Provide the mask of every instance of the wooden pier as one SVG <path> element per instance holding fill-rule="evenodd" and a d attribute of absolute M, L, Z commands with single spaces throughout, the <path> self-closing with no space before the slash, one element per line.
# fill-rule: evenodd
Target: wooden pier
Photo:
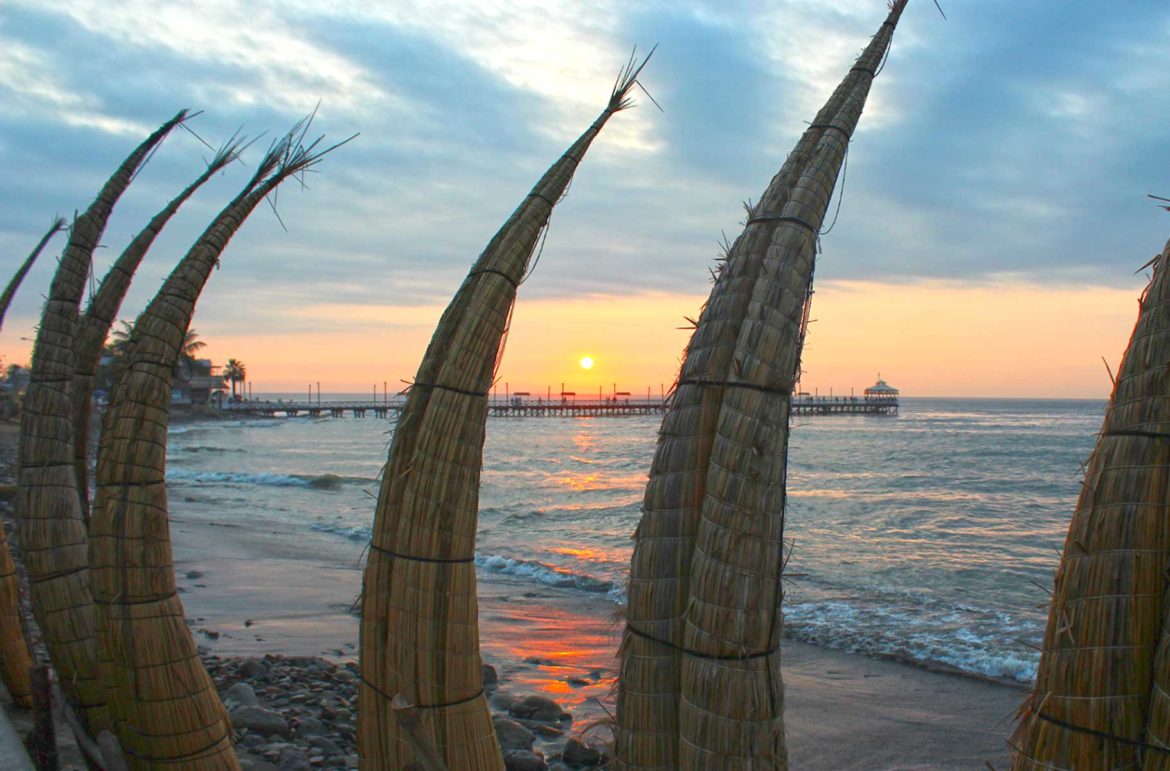
<path fill-rule="evenodd" d="M 799 395 L 793 398 L 791 405 L 791 414 L 795 416 L 836 415 L 868 415 L 893 416 L 898 414 L 899 401 L 897 396 L 866 397 L 844 397 Z"/>
<path fill-rule="evenodd" d="M 492 399 L 488 406 L 488 416 L 506 418 L 543 418 L 618 417 L 661 414 L 668 408 L 670 399 L 568 399 L 554 400 L 514 397 L 507 399 Z M 373 417 L 385 419 L 398 414 L 406 404 L 404 399 L 389 400 L 343 401 L 243 401 L 222 406 L 225 412 L 274 417 L 279 416 L 344 417 L 348 414 L 355 418 Z M 863 397 L 844 397 L 799 395 L 792 398 L 791 414 L 797 416 L 865 415 L 897 415 L 899 405 L 897 396 Z"/>

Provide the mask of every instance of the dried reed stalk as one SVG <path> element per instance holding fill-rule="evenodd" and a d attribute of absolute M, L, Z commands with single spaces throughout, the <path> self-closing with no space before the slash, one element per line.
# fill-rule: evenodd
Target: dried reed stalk
<path fill-rule="evenodd" d="M 200 293 L 232 236 L 261 201 L 284 181 L 316 164 L 331 149 L 319 150 L 318 143 L 302 144 L 309 123 L 302 122 L 272 147 L 243 191 L 218 215 L 182 259 L 134 325 L 123 373 L 112 391 L 99 445 L 96 494 L 90 531 L 90 572 L 101 651 L 111 660 L 107 678 L 110 715 L 130 768 L 238 768 L 229 718 L 200 659 L 176 591 L 169 526 L 165 477 L 167 435 L 172 374 Z"/>
<path fill-rule="evenodd" d="M 74 367 L 73 348 L 80 302 L 94 251 L 113 207 L 151 151 L 186 116 L 185 110 L 165 123 L 134 150 L 105 185 L 87 211 L 76 218 L 54 277 L 33 351 L 29 386 L 23 403 L 20 449 L 19 533 L 25 565 L 28 569 L 33 610 L 64 691 L 92 736 L 106 726 L 105 697 L 100 686 L 88 570 L 88 539 L 75 478 L 70 388 Z"/>
<path fill-rule="evenodd" d="M 749 208 L 747 226 L 729 250 L 690 340 L 660 433 L 646 492 L 631 565 L 626 631 L 620 648 L 621 669 L 617 694 L 616 768 L 677 768 L 680 652 L 694 540 L 698 527 L 712 442 L 737 339 L 759 271 L 794 184 L 803 173 L 824 133 L 844 130 L 836 123 L 841 107 L 862 79 L 867 83 L 888 48 L 889 35 L 877 34 L 794 147 L 756 206 Z M 893 32 L 894 17 L 881 30 Z"/>
<path fill-rule="evenodd" d="M 0 329 L 2 329 L 6 312 L 11 303 L 16 291 L 40 254 L 51 239 L 55 234 L 66 229 L 66 222 L 64 218 L 56 217 L 48 230 L 14 275 L 0 296 Z"/>
<path fill-rule="evenodd" d="M 33 661 L 24 632 L 23 618 L 20 610 L 19 583 L 16 569 L 11 555 L 4 528 L 0 526 L 0 675 L 14 703 L 23 707 L 31 707 L 31 692 L 30 671 Z"/>
<path fill-rule="evenodd" d="M 1170 245 L 1153 262 L 1153 277 L 1141 300 L 1139 316 L 1121 364 L 1097 444 L 1089 460 L 1055 580 L 1046 633 L 1034 690 L 1020 709 L 1018 726 L 1011 740 L 1014 769 L 1071 769 L 1166 768 L 1170 743 L 1167 660 L 1169 640 L 1166 628 L 1170 554 L 1170 472 Z"/>
<path fill-rule="evenodd" d="M 24 707 L 31 707 L 31 689 L 29 669 L 33 663 L 24 632 L 23 618 L 19 606 L 19 582 L 5 532 L 0 527 L 0 675 L 15 704 Z M 53 236 L 66 228 L 66 221 L 58 216 L 13 277 L 0 297 L 0 329 L 14 294 L 38 257 Z"/>
<path fill-rule="evenodd" d="M 419 759 L 394 715 L 392 700 L 398 694 L 424 712 L 446 765 L 452 769 L 503 769 L 502 759 L 483 692 L 479 646 L 474 555 L 487 401 L 516 293 L 553 208 L 564 193 L 583 155 L 611 116 L 631 105 L 628 96 L 642 67 L 631 60 L 618 79 L 605 110 L 546 173 L 485 248 L 439 322 L 400 417 L 383 474 L 363 588 L 358 738 L 363 769 L 400 769 Z"/>
<path fill-rule="evenodd" d="M 85 313 L 80 319 L 74 344 L 75 370 L 71 391 L 74 434 L 75 472 L 84 516 L 88 518 L 88 466 L 91 414 L 94 385 L 105 342 L 138 267 L 157 236 L 182 205 L 211 177 L 236 159 L 242 142 L 234 138 L 217 152 L 202 174 L 152 218 L 146 227 L 136 235 L 111 267 L 90 300 Z"/>

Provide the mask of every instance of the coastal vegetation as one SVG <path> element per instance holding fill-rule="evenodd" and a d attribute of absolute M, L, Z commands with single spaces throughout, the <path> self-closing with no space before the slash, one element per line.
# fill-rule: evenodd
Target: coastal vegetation
<path fill-rule="evenodd" d="M 237 399 L 237 384 L 243 383 L 246 379 L 246 367 L 244 363 L 234 358 L 230 358 L 227 362 L 223 369 L 222 373 L 224 378 L 229 381 L 231 389 L 231 398 L 234 403 Z"/>

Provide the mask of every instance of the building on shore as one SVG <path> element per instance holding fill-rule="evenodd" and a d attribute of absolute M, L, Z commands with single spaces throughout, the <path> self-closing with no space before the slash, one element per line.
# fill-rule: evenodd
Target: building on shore
<path fill-rule="evenodd" d="M 182 404 L 203 405 L 213 403 L 222 404 L 227 391 L 220 365 L 214 365 L 210 359 L 192 359 L 190 360 L 181 360 L 176 369 L 172 384 L 171 404 Z"/>

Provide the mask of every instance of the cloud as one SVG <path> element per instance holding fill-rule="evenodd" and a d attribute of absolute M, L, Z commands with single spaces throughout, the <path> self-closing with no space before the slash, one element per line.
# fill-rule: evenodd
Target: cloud
<path fill-rule="evenodd" d="M 638 92 L 639 108 L 613 117 L 578 171 L 568 198 L 556 209 L 540 263 L 521 297 L 552 300 L 586 294 L 628 296 L 649 291 L 703 295 L 722 233 L 733 239 L 743 225 L 742 201 L 758 197 L 803 129 L 882 21 L 886 4 L 869 0 L 750 2 L 541 3 L 521 1 L 476 2 L 317 3 L 306 0 L 164 4 L 13 0 L 0 7 L 0 161 L 7 171 L 0 209 L 0 250 L 25 255 L 53 214 L 82 209 L 135 142 L 182 106 L 206 110 L 191 127 L 213 146 L 234 132 L 278 134 L 321 102 L 316 126 L 332 138 L 362 132 L 305 181 L 282 190 L 277 204 L 287 232 L 267 207 L 261 207 L 233 241 L 200 306 L 200 331 L 247 327 L 259 335 L 323 324 L 342 332 L 343 323 L 299 313 L 302 308 L 442 307 L 487 241 L 550 163 L 595 119 L 633 45 L 660 45 L 642 80 L 664 112 Z M 1145 193 L 1170 194 L 1163 116 L 1170 111 L 1170 10 L 1151 0 L 1110 8 L 990 1 L 949 7 L 945 23 L 930 4 L 910 4 L 851 144 L 838 224 L 824 238 L 817 279 L 910 283 L 925 279 L 978 282 L 1001 276 L 1126 288 L 1167 231 L 1165 213 L 1144 201 Z M 160 206 L 200 171 L 208 149 L 181 131 L 167 141 L 118 206 L 99 255 L 98 274 Z M 186 206 L 149 256 L 123 315 L 132 316 L 249 171 L 231 168 Z M 53 259 L 44 259 L 28 279 L 5 327 L 28 337 L 49 281 Z M 244 161 L 252 164 L 267 138 Z"/>

